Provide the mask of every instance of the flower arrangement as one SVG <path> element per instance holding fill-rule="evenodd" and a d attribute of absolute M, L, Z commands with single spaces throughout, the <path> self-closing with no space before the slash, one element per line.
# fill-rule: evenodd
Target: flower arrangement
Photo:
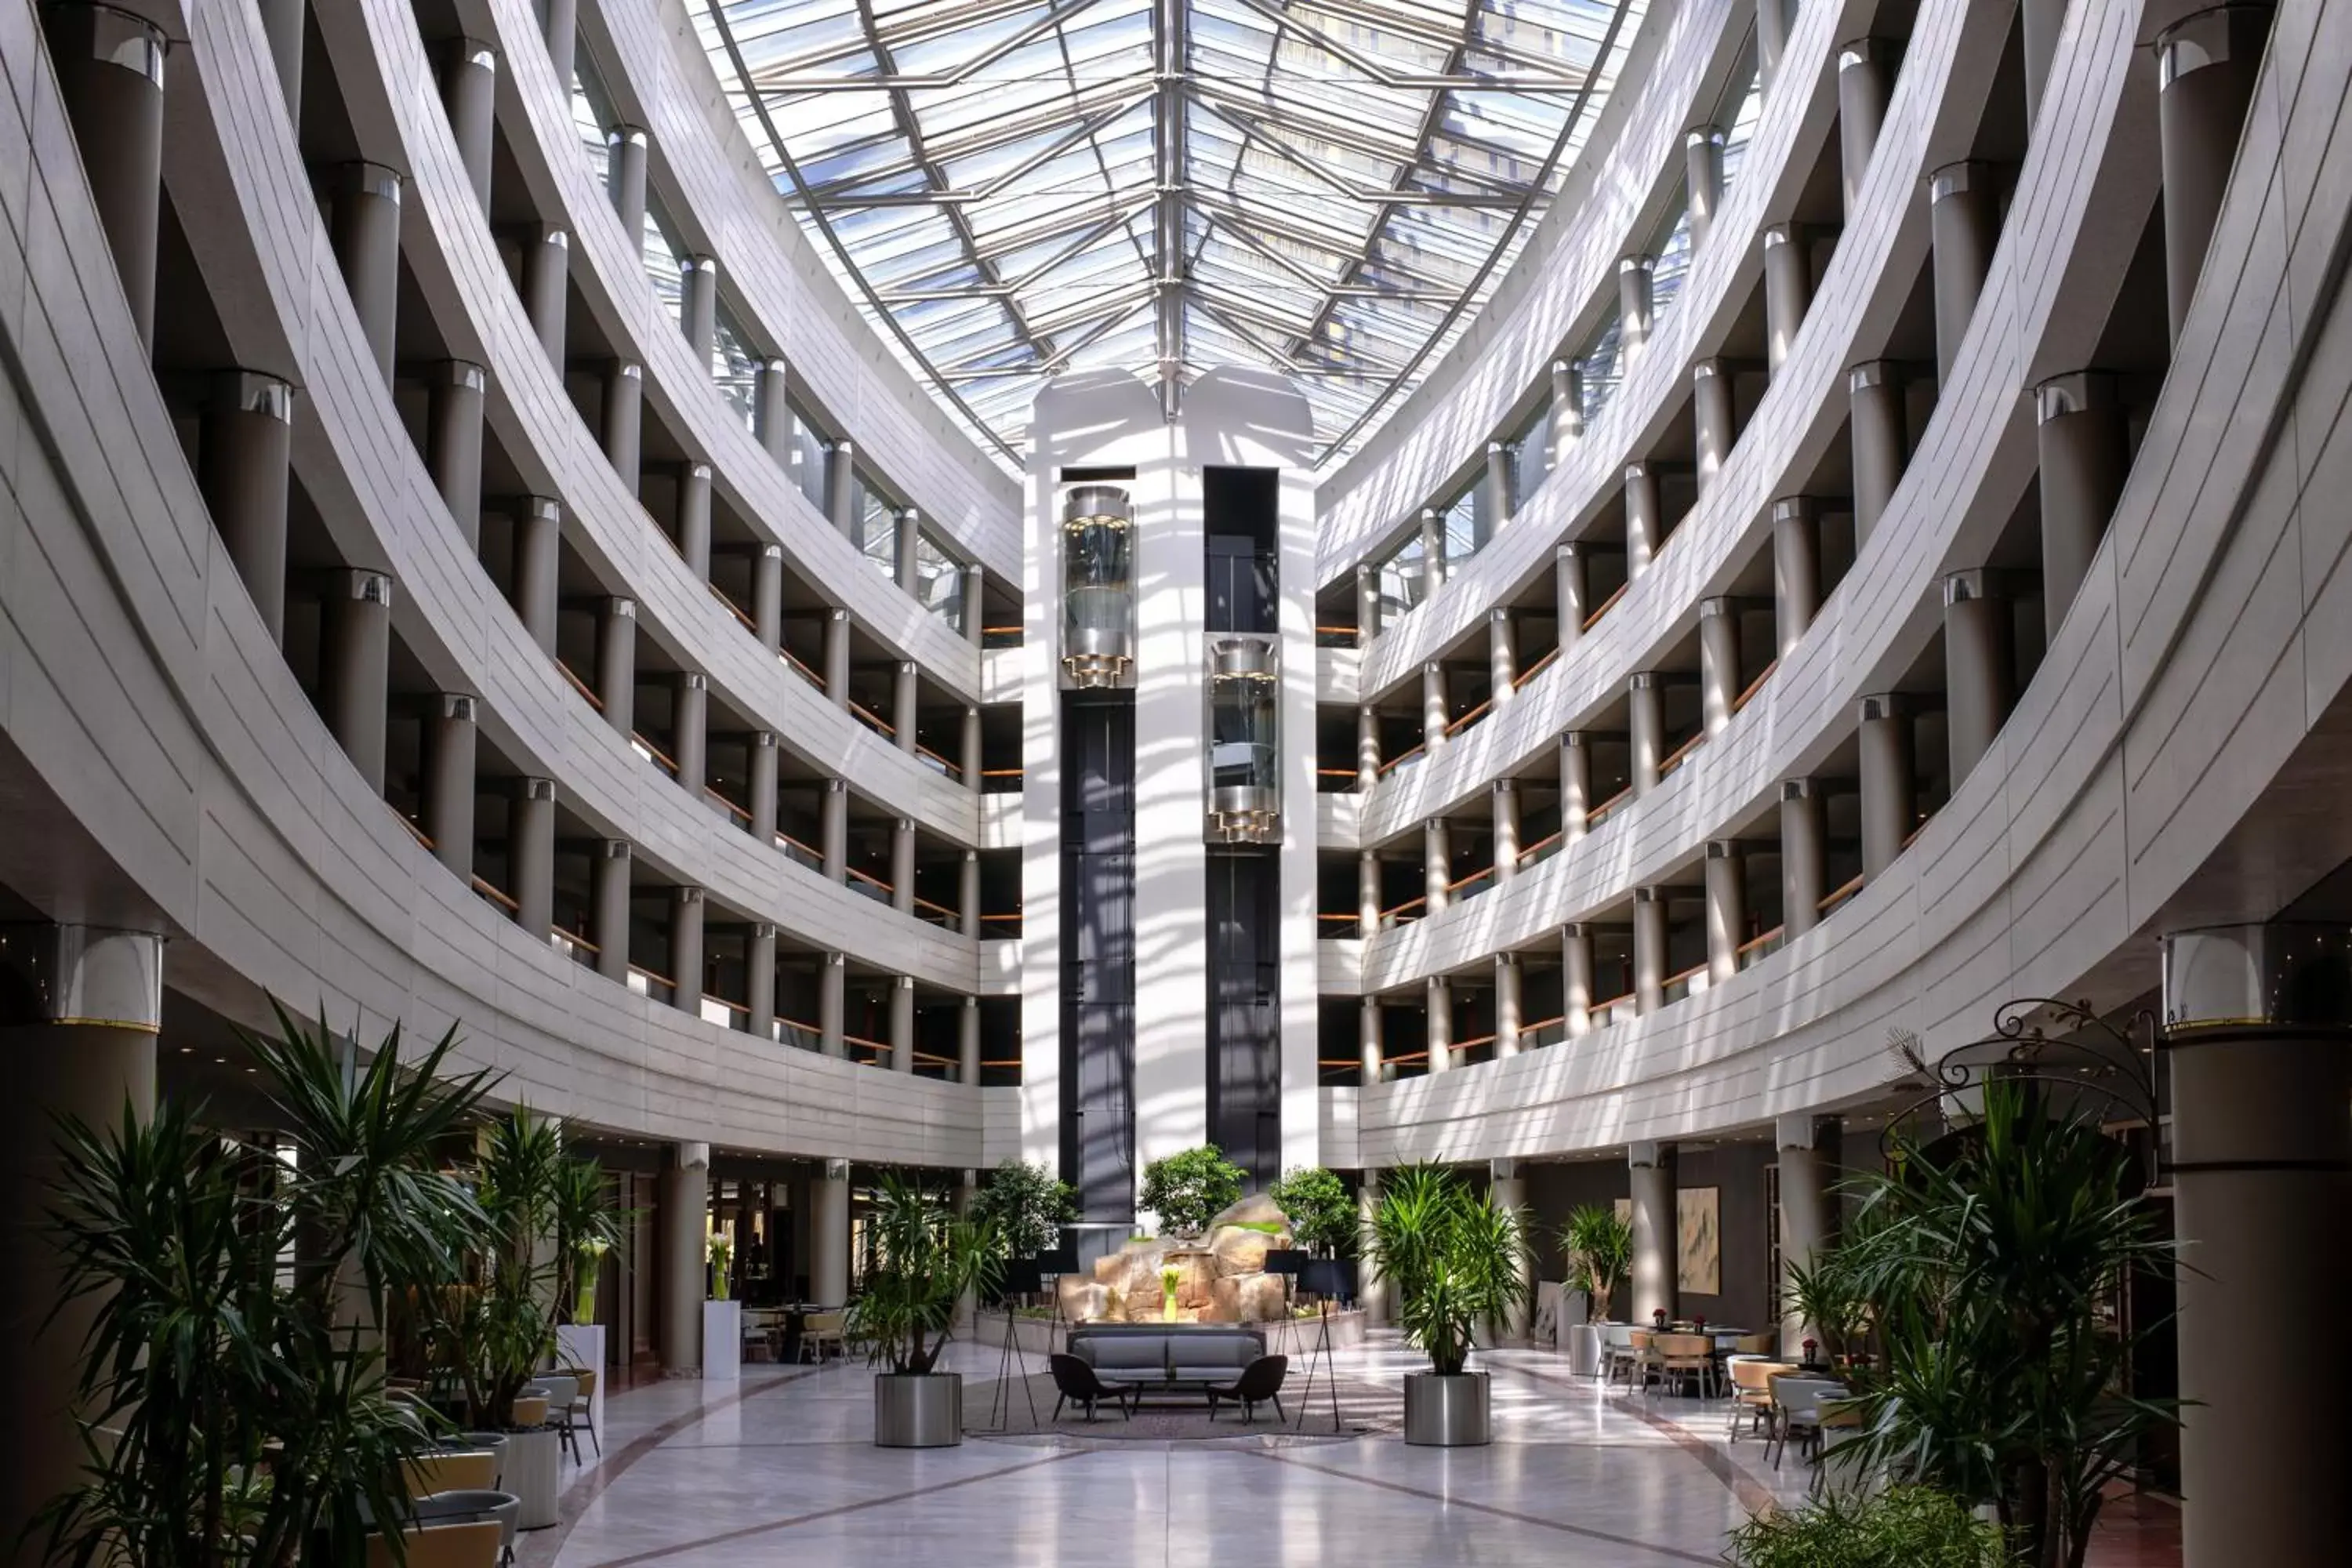
<path fill-rule="evenodd" d="M 709 1236 L 707 1245 L 707 1255 L 711 1272 L 710 1300 L 723 1301 L 730 1299 L 730 1278 L 733 1246 L 732 1238 L 724 1232 L 714 1232 Z"/>
<path fill-rule="evenodd" d="M 589 1324 L 594 1321 L 596 1292 L 603 1258 L 610 1249 L 610 1244 L 603 1239 L 593 1239 L 582 1243 L 574 1250 L 574 1297 L 572 1321 L 576 1324 Z"/>
<path fill-rule="evenodd" d="M 1178 1320 L 1178 1296 L 1181 1277 L 1180 1269 L 1173 1267 L 1164 1267 L 1160 1271 L 1163 1292 L 1163 1321 L 1173 1322 Z"/>

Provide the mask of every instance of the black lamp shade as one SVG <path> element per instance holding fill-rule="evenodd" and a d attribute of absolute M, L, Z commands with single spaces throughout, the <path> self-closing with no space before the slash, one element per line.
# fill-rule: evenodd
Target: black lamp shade
<path fill-rule="evenodd" d="M 1002 1289 L 1007 1296 L 1036 1293 L 1044 1289 L 1041 1261 L 1037 1257 L 1010 1258 L 1003 1272 Z"/>
<path fill-rule="evenodd" d="M 1300 1288 L 1307 1292 L 1344 1300 L 1352 1300 L 1357 1292 L 1357 1268 L 1353 1259 L 1315 1258 L 1308 1261 L 1300 1277 Z"/>
<path fill-rule="evenodd" d="M 1066 1246 L 1039 1255 L 1035 1260 L 1042 1275 L 1048 1277 L 1055 1277 L 1079 1272 L 1075 1247 Z"/>
<path fill-rule="evenodd" d="M 1297 1277 L 1307 1273 L 1313 1260 L 1305 1249 L 1270 1249 L 1265 1255 L 1264 1270 L 1266 1274 Z"/>

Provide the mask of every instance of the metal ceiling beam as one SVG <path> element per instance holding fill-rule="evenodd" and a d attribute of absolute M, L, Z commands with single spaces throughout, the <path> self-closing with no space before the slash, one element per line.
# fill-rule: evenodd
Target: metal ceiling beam
<path fill-rule="evenodd" d="M 1182 294 L 1184 278 L 1182 199 L 1191 174 L 1187 139 L 1187 106 L 1183 75 L 1190 64 L 1187 0 L 1153 0 L 1154 58 L 1159 76 L 1154 172 L 1156 194 L 1154 235 L 1155 331 L 1159 387 L 1163 416 L 1172 423 L 1178 413 L 1187 347 Z"/>
<path fill-rule="evenodd" d="M 1099 0 L 1066 0 L 1032 23 L 947 72 L 898 73 L 877 34 L 871 5 L 861 2 L 857 7 L 866 36 L 877 57 L 877 72 L 859 75 L 812 75 L 772 68 L 759 74 L 745 73 L 744 79 L 755 92 L 783 95 L 799 93 L 871 92 L 883 88 L 902 92 L 961 87 L 990 64 L 1060 28 L 1067 21 L 1099 4 Z M 1016 5 L 990 10 L 983 17 L 961 19 L 958 26 L 1025 7 Z"/>

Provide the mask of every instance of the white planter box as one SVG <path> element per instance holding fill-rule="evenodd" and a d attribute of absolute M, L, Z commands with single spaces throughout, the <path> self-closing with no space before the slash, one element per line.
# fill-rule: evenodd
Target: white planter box
<path fill-rule="evenodd" d="M 591 1401 L 590 1418 L 600 1438 L 604 1429 L 605 1385 L 610 1374 L 606 1361 L 607 1328 L 600 1324 L 576 1325 L 559 1325 L 558 1335 L 561 1357 L 566 1363 L 593 1370 L 597 1375 Z"/>
<path fill-rule="evenodd" d="M 538 1530 L 559 1523 L 561 1438 L 552 1426 L 510 1434 L 502 1468 L 502 1489 L 520 1500 L 517 1525 L 520 1530 Z"/>
<path fill-rule="evenodd" d="M 740 1380 L 741 1348 L 741 1304 L 738 1300 L 705 1301 L 702 1308 L 702 1377 L 704 1381 L 734 1382 Z"/>

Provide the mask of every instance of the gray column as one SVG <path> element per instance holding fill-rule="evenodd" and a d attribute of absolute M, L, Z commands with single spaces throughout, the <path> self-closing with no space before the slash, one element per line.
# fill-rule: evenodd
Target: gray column
<path fill-rule="evenodd" d="M 677 1143 L 667 1148 L 656 1184 L 656 1288 L 659 1361 L 666 1375 L 691 1375 L 702 1367 L 702 1305 L 708 1294 L 706 1273 L 709 1150 L 708 1143 Z"/>
<path fill-rule="evenodd" d="M 2119 498 L 2130 464 L 2126 416 L 2112 375 L 2083 370 L 2046 381 L 2035 388 L 2045 636 L 2053 642 L 2081 587 Z"/>
<path fill-rule="evenodd" d="M 710 574 L 711 525 L 711 469 L 708 463 L 688 461 L 679 465 L 675 524 L 677 551 L 690 572 L 698 581 L 709 582 Z"/>
<path fill-rule="evenodd" d="M 1519 853 L 1519 813 L 1514 779 L 1499 778 L 1493 782 L 1491 796 L 1493 858 L 1495 879 L 1497 883 L 1509 880 L 1517 874 Z"/>
<path fill-rule="evenodd" d="M 483 366 L 454 359 L 435 365 L 429 384 L 426 458 L 435 484 L 470 552 L 478 552 L 483 443 L 483 416 L 488 377 Z"/>
<path fill-rule="evenodd" d="M 1713 358 L 1697 361 L 1692 367 L 1696 474 L 1700 493 L 1706 493 L 1729 457 L 1737 437 L 1734 401 L 1733 367 L 1727 360 Z"/>
<path fill-rule="evenodd" d="M 836 529 L 854 539 L 857 520 L 855 510 L 855 482 L 856 475 L 854 446 L 846 437 L 834 442 L 827 449 L 825 478 L 828 518 Z"/>
<path fill-rule="evenodd" d="M 776 733 L 767 731 L 753 731 L 749 742 L 748 809 L 751 816 L 750 833 L 762 847 L 772 847 L 775 841 L 778 809 L 778 752 Z"/>
<path fill-rule="evenodd" d="M 980 647 L 985 645 L 985 569 L 978 563 L 966 565 L 961 611 L 966 639 L 971 647 Z"/>
<path fill-rule="evenodd" d="M 1665 749 L 1663 675 L 1656 671 L 1638 671 L 1629 678 L 1630 781 L 1633 796 L 1638 799 L 1659 784 Z"/>
<path fill-rule="evenodd" d="M 1369 705 L 1359 706 L 1357 731 L 1357 786 L 1360 793 L 1369 793 L 1377 786 L 1381 758 L 1377 714 Z"/>
<path fill-rule="evenodd" d="M 142 343 L 152 343 L 164 124 L 163 68 L 168 43 L 163 32 L 126 9 L 70 1 L 47 8 L 46 25 L 52 68 L 130 312 Z"/>
<path fill-rule="evenodd" d="M 752 562 L 752 634 L 771 654 L 782 647 L 782 632 L 784 569 L 782 546 L 768 542 L 756 547 Z"/>
<path fill-rule="evenodd" d="M 1801 226 L 1790 222 L 1769 226 L 1762 236 L 1768 371 L 1776 374 L 1785 362 L 1810 308 L 1812 288 L 1809 235 Z"/>
<path fill-rule="evenodd" d="M 1451 986 L 1447 977 L 1433 974 L 1426 980 L 1424 989 L 1427 1054 L 1426 1069 L 1432 1073 L 1446 1071 L 1453 1067 L 1453 1027 Z"/>
<path fill-rule="evenodd" d="M 1550 410 L 1553 458 L 1555 467 L 1566 460 L 1568 449 L 1583 433 L 1583 401 L 1581 377 L 1573 363 L 1566 359 L 1554 359 L 1550 367 Z"/>
<path fill-rule="evenodd" d="M 1638 362 L 1653 326 L 1654 256 L 1631 255 L 1621 258 L 1617 268 L 1621 360 L 1629 366 Z"/>
<path fill-rule="evenodd" d="M 788 462 L 792 447 L 792 421 L 788 401 L 789 374 L 787 362 L 779 356 L 763 360 L 756 371 L 753 391 L 753 426 L 758 438 L 771 458 L 781 466 Z"/>
<path fill-rule="evenodd" d="M 777 928 L 772 924 L 759 921 L 749 928 L 746 944 L 747 1031 L 762 1040 L 773 1039 L 776 1032 L 775 995 Z"/>
<path fill-rule="evenodd" d="M 1496 1208 L 1519 1214 L 1524 1223 L 1533 1219 L 1528 1213 L 1528 1181 L 1519 1172 L 1517 1160 L 1496 1159 L 1490 1162 L 1489 1200 Z M 1526 1340 L 1536 1299 L 1540 1270 L 1539 1245 L 1528 1247 L 1520 1259 L 1519 1270 L 1525 1284 L 1525 1293 L 1497 1327 L 1504 1338 Z"/>
<path fill-rule="evenodd" d="M 285 381 L 256 372 L 231 369 L 214 376 L 199 426 L 197 482 L 223 543 L 273 642 L 283 641 L 287 556 L 287 511 L 289 477 L 291 388 Z"/>
<path fill-rule="evenodd" d="M 1687 205 L 1691 243 L 1694 249 L 1704 244 L 1723 193 L 1723 158 L 1726 141 L 1725 132 L 1709 124 L 1687 130 L 1685 136 Z"/>
<path fill-rule="evenodd" d="M 2158 34 L 2158 110 L 2168 299 L 2172 339 L 2177 342 L 2203 267 L 2259 68 L 2272 13 L 2267 5 L 2223 5 L 2188 16 Z"/>
<path fill-rule="evenodd" d="M 680 329 L 688 347 L 707 374 L 716 332 L 719 266 L 716 258 L 707 256 L 689 256 L 680 261 L 681 290 Z"/>
<path fill-rule="evenodd" d="M 1900 693 L 1865 695 L 1861 700 L 1858 744 L 1863 860 L 1865 879 L 1875 879 L 1894 863 L 1912 830 L 1916 814 L 1916 786 L 1913 755 L 1914 740 L 1909 701 Z"/>
<path fill-rule="evenodd" d="M 846 870 L 848 793 L 845 779 L 828 778 L 825 782 L 820 810 L 820 852 L 823 872 L 828 880 L 838 882 L 845 880 Z"/>
<path fill-rule="evenodd" d="M 622 227 L 633 248 L 641 246 L 646 210 L 648 138 L 645 129 L 623 123 L 609 127 L 606 132 L 607 156 L 607 193 Z"/>
<path fill-rule="evenodd" d="M 1368 1324 L 1383 1325 L 1389 1318 L 1387 1285 L 1367 1258 L 1360 1267 L 1358 1301 Z M 1358 1211 L 1360 1228 L 1369 1228 L 1375 1221 L 1381 1204 L 1381 1171 L 1367 1168 L 1360 1174 L 1358 1199 Z"/>
<path fill-rule="evenodd" d="M 1381 629 L 1381 604 L 1378 571 L 1369 563 L 1359 563 L 1354 570 L 1359 647 L 1364 647 L 1379 635 Z"/>
<path fill-rule="evenodd" d="M 1498 529 L 1509 521 L 1513 514 L 1514 501 L 1510 455 L 1507 447 L 1499 441 L 1490 441 L 1486 444 L 1485 461 L 1482 481 L 1486 495 L 1489 530 Z"/>
<path fill-rule="evenodd" d="M 1365 847 L 1359 852 L 1359 905 L 1358 935 L 1367 938 L 1378 933 L 1381 911 L 1381 860 L 1378 850 Z"/>
<path fill-rule="evenodd" d="M 961 851 L 959 873 L 959 920 L 962 934 L 976 939 L 985 935 L 984 908 L 982 893 L 982 868 L 978 850 L 967 848 Z"/>
<path fill-rule="evenodd" d="M 441 693 L 432 697 L 425 735 L 424 831 L 433 841 L 436 857 L 461 879 L 470 883 L 474 868 L 478 700 L 467 693 Z"/>
<path fill-rule="evenodd" d="M 261 20 L 290 121 L 299 127 L 302 92 L 306 18 L 309 0 L 261 0 L 259 6 Z"/>
<path fill-rule="evenodd" d="M 1817 616 L 1821 597 L 1820 529 L 1817 507 L 1811 497 L 1791 496 L 1776 499 L 1771 507 L 1776 642 L 1778 658 L 1790 658 Z"/>
<path fill-rule="evenodd" d="M 1521 969 L 1517 954 L 1506 952 L 1496 953 L 1494 962 L 1494 1056 L 1498 1059 L 1517 1055 L 1521 1047 L 1522 999 Z"/>
<path fill-rule="evenodd" d="M 823 673 L 825 690 L 835 706 L 846 710 L 850 701 L 850 613 L 842 607 L 828 611 L 824 631 L 823 658 Z"/>
<path fill-rule="evenodd" d="M 487 42 L 458 37 L 443 45 L 441 88 L 448 125 L 461 160 L 485 214 L 490 204 L 499 56 Z"/>
<path fill-rule="evenodd" d="M 552 885 L 555 842 L 555 785 L 547 778 L 521 777 L 512 780 L 509 802 L 507 837 L 509 894 L 517 903 L 516 922 L 529 935 L 544 941 L 551 933 L 552 922 Z"/>
<path fill-rule="evenodd" d="M 371 790 L 381 795 L 384 779 L 386 705 L 390 652 L 393 580 L 386 573 L 362 569 L 338 569 L 329 574 L 322 607 L 321 687 L 329 728 Z"/>
<path fill-rule="evenodd" d="M 1634 1323 L 1648 1326 L 1662 1310 L 1670 1321 L 1676 1314 L 1677 1200 L 1670 1149 L 1654 1142 L 1638 1142 L 1629 1145 L 1633 1245 L 1631 1275 L 1632 1315 Z"/>
<path fill-rule="evenodd" d="M 1956 358 L 1971 320 L 1999 238 L 2000 221 L 1998 170 L 1985 163 L 1961 162 L 1935 170 L 1929 180 L 1932 266 L 1939 384 L 1949 384 Z"/>
<path fill-rule="evenodd" d="M 888 1041 L 891 1069 L 899 1073 L 911 1075 L 914 1069 L 915 1000 L 914 981 L 911 976 L 894 976 L 890 990 L 888 1021 Z"/>
<path fill-rule="evenodd" d="M 1571 844 L 1586 836 L 1591 795 L 1591 752 L 1582 731 L 1569 731 L 1560 735 L 1559 755 L 1561 831 L 1563 845 Z"/>
<path fill-rule="evenodd" d="M 981 711 L 977 705 L 967 705 L 963 716 L 960 765 L 967 789 L 974 795 L 983 793 L 985 766 L 984 735 Z"/>
<path fill-rule="evenodd" d="M 915 825 L 911 818 L 900 817 L 894 821 L 890 855 L 890 878 L 892 888 L 891 906 L 900 913 L 911 913 L 913 909 L 916 845 Z"/>
<path fill-rule="evenodd" d="M 566 337 L 568 305 L 569 234 L 563 227 L 544 224 L 527 226 L 522 232 L 520 247 L 521 295 L 525 311 L 551 363 L 561 376 L 566 362 Z"/>
<path fill-rule="evenodd" d="M 630 924 L 631 846 L 625 839 L 596 840 L 591 850 L 591 941 L 598 948 L 596 971 L 606 978 L 625 984 L 630 964 L 629 943 Z"/>
<path fill-rule="evenodd" d="M 672 1005 L 693 1016 L 699 1017 L 704 987 L 705 893 L 699 886 L 681 885 L 672 889 L 668 961 L 673 985 Z"/>
<path fill-rule="evenodd" d="M 1821 921 L 1820 905 L 1828 895 L 1826 829 L 1822 793 L 1812 778 L 1783 780 L 1779 790 L 1784 937 L 1791 941 L 1813 928 Z"/>
<path fill-rule="evenodd" d="M 1668 930 L 1667 889 L 1654 885 L 1633 889 L 1633 932 L 1635 1013 L 1641 1016 L 1657 1011 L 1664 1004 L 1663 988 L 1667 970 Z"/>
<path fill-rule="evenodd" d="M 821 1054 L 838 1059 L 845 1055 L 844 1020 L 845 1009 L 845 954 L 829 951 L 823 954 L 818 970 L 818 1026 Z"/>
<path fill-rule="evenodd" d="M 551 658 L 556 654 L 560 573 L 561 510 L 558 502 L 547 497 L 528 497 L 514 510 L 510 586 L 514 609 L 527 634 Z"/>
<path fill-rule="evenodd" d="M 845 1160 L 827 1160 L 822 1176 L 812 1184 L 815 1199 L 811 1227 L 811 1288 L 820 1305 L 834 1306 L 847 1302 L 849 1289 L 850 1213 L 849 1163 Z"/>
<path fill-rule="evenodd" d="M 1837 74 L 1843 212 L 1846 222 L 1852 223 L 1891 93 L 1893 76 L 1893 51 L 1887 41 L 1865 37 L 1838 46 Z"/>
<path fill-rule="evenodd" d="M 1574 922 L 1562 927 L 1563 995 L 1564 1032 L 1570 1039 L 1588 1034 L 1591 1029 L 1591 1008 L 1593 998 L 1594 960 L 1591 927 Z"/>
<path fill-rule="evenodd" d="M 2170 933 L 2165 941 L 2163 998 L 2173 1118 L 2169 1168 L 2180 1259 L 2177 1273 L 2184 1564 L 2198 1568 L 2249 1563 L 2317 1564 L 2342 1554 L 2339 1486 L 2352 1458 L 2352 1428 L 2298 1381 L 2264 1365 L 2264 1334 L 2250 1325 L 2324 1321 L 2352 1289 L 2352 1257 L 2338 1242 L 2352 1227 L 2352 1038 L 2347 1035 L 2345 927 L 2281 924 Z"/>
<path fill-rule="evenodd" d="M 1832 1232 L 1832 1163 L 1818 1147 L 1818 1121 L 1809 1114 L 1779 1117 L 1776 1128 L 1781 1277 L 1775 1289 L 1785 1289 L 1790 1266 L 1811 1267 L 1828 1246 Z M 1801 1353 L 1802 1340 L 1812 1336 L 1811 1325 L 1785 1305 L 1780 1320 L 1781 1355 L 1794 1362 Z"/>
<path fill-rule="evenodd" d="M 2013 701 L 2015 688 L 2014 641 L 2011 607 L 1997 573 L 1980 569 L 1948 574 L 1943 581 L 1947 710 L 1951 787 L 1955 791 L 1991 747 Z"/>
<path fill-rule="evenodd" d="M 363 333 L 388 384 L 394 372 L 403 177 L 384 165 L 350 161 L 335 167 L 329 184 L 331 242 Z"/>
<path fill-rule="evenodd" d="M 1790 0 L 1755 0 L 1755 30 L 1759 89 L 1769 89 L 1776 78 L 1787 49 Z"/>
<path fill-rule="evenodd" d="M 607 364 L 603 394 L 601 437 L 603 450 L 631 497 L 639 494 L 641 449 L 643 367 L 636 363 L 615 359 Z"/>
<path fill-rule="evenodd" d="M 1446 730 L 1449 722 L 1446 682 L 1443 665 L 1434 659 L 1423 664 L 1422 693 L 1423 697 L 1423 745 L 1427 754 L 1433 756 L 1442 752 L 1447 740 Z"/>
<path fill-rule="evenodd" d="M 962 999 L 959 1017 L 959 1079 L 963 1084 L 977 1086 L 981 1081 L 983 1070 L 983 1059 L 982 1036 L 982 1014 L 978 996 L 967 996 Z"/>
<path fill-rule="evenodd" d="M 547 52 L 554 79 L 568 94 L 572 85 L 577 30 L 578 0 L 541 0 L 541 16 Z"/>
<path fill-rule="evenodd" d="M 1627 582 L 1638 579 L 1648 568 L 1663 538 L 1664 526 L 1657 476 L 1649 463 L 1638 461 L 1624 468 L 1623 492 L 1625 517 L 1625 566 Z"/>
<path fill-rule="evenodd" d="M 1425 820 L 1423 845 L 1424 882 L 1424 911 L 1432 916 L 1442 911 L 1450 905 L 1450 835 L 1446 818 L 1433 816 Z"/>
<path fill-rule="evenodd" d="M 1493 709 L 1497 711 L 1507 706 L 1515 696 L 1517 677 L 1515 644 L 1514 612 L 1507 606 L 1499 605 L 1490 608 L 1488 619 L 1488 638 L 1490 700 Z"/>
<path fill-rule="evenodd" d="M 2040 110 L 2067 6 L 2067 0 L 2020 0 L 2026 126 L 2030 134 L 2037 125 Z"/>
<path fill-rule="evenodd" d="M 1738 601 L 1727 597 L 1710 597 L 1700 602 L 1698 625 L 1703 733 L 1712 737 L 1728 726 L 1743 685 L 1739 644 Z"/>
<path fill-rule="evenodd" d="M 0 1099 L 0 1177 L 11 1197 L 11 1218 L 0 1227 L 0 1268 L 8 1285 L 0 1294 L 0 1373 L 10 1402 L 9 1463 L 0 1467 L 0 1522 L 16 1563 L 59 1562 L 31 1547 L 16 1552 L 19 1532 L 33 1528 L 33 1515 L 58 1496 L 86 1482 L 84 1437 L 76 1417 L 97 1415 L 76 1400 L 82 1344 L 100 1305 L 88 1295 L 53 1309 L 63 1283 L 64 1261 L 38 1215 L 63 1173 L 58 1144 L 58 1118 L 70 1118 L 100 1130 L 120 1129 L 127 1114 L 144 1123 L 155 1103 L 164 940 L 160 935 L 94 927 L 25 923 L 0 928 L 0 952 L 12 974 L 11 1022 L 0 1031 L 11 1090 Z"/>
<path fill-rule="evenodd" d="M 1900 364 L 1895 361 L 1879 360 L 1853 365 L 1847 374 L 1851 410 L 1850 437 L 1853 496 L 1855 550 L 1858 554 L 1888 507 L 1904 471 L 1906 446 L 1905 396 Z"/>
<path fill-rule="evenodd" d="M 920 589 L 920 513 L 916 508 L 903 508 L 894 517 L 894 580 L 900 592 L 917 595 Z"/>
<path fill-rule="evenodd" d="M 1423 599 L 1432 596 L 1446 579 L 1448 567 L 1446 545 L 1447 535 L 1444 517 L 1434 509 L 1423 509 L 1421 520 L 1421 537 L 1423 542 L 1425 583 Z"/>
<path fill-rule="evenodd" d="M 895 666 L 891 721 L 894 740 L 898 750 L 910 754 L 916 752 L 919 718 L 919 695 L 918 665 L 912 660 L 900 660 Z"/>
<path fill-rule="evenodd" d="M 625 739 L 634 734 L 634 705 L 635 673 L 635 601 L 624 597 L 610 597 L 601 603 L 596 640 L 596 690 L 605 721 Z"/>
<path fill-rule="evenodd" d="M 1745 846 L 1738 840 L 1720 839 L 1707 841 L 1703 866 L 1709 979 L 1712 984 L 1728 980 L 1738 972 L 1738 950 L 1747 940 L 1748 909 L 1745 870 Z"/>
<path fill-rule="evenodd" d="M 1359 1020 L 1359 1041 L 1360 1082 L 1367 1086 L 1387 1081 L 1389 1077 L 1384 1059 L 1382 1009 L 1377 996 L 1366 995 L 1360 999 Z"/>
<path fill-rule="evenodd" d="M 673 759 L 677 765 L 677 781 L 693 801 L 702 801 L 709 774 L 708 764 L 708 678 L 700 671 L 680 671 L 675 675 L 673 694 L 674 736 Z"/>
<path fill-rule="evenodd" d="M 1582 548 L 1574 542 L 1559 544 L 1554 552 L 1557 642 L 1564 653 L 1581 635 L 1589 611 L 1586 564 Z"/>

